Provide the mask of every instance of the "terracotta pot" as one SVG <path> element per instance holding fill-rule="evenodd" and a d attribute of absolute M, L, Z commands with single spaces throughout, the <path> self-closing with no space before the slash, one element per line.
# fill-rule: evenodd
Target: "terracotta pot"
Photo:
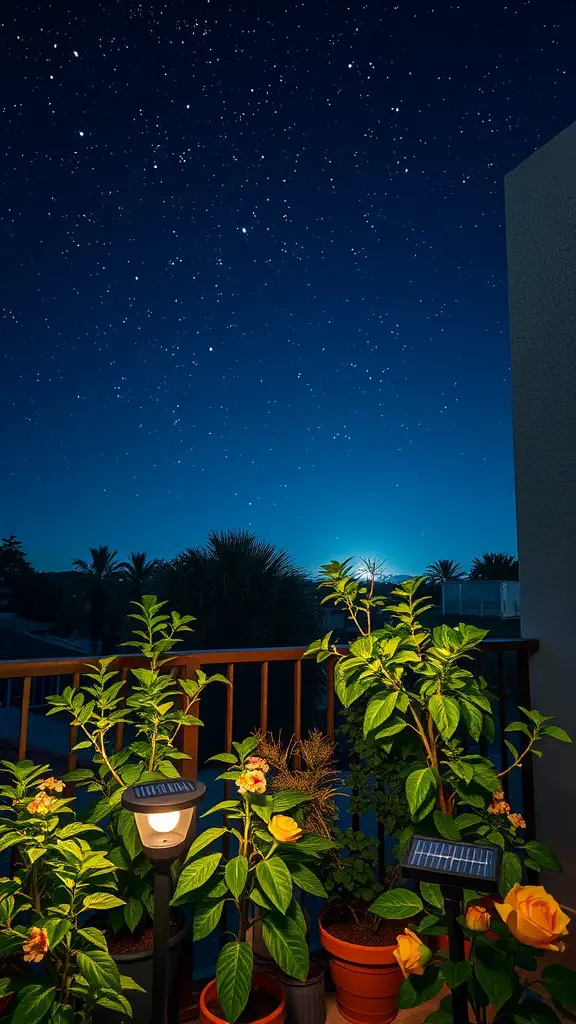
<path fill-rule="evenodd" d="M 321 944 L 329 954 L 331 976 L 337 991 L 337 1003 L 340 1014 L 351 1024 L 389 1024 L 398 1014 L 398 995 L 403 979 L 402 971 L 392 953 L 396 944 L 385 946 L 368 946 L 350 943 L 332 935 L 325 927 L 327 909 L 319 917 L 319 931 Z"/>
<path fill-rule="evenodd" d="M 265 973 L 254 973 L 252 983 L 252 989 L 263 989 L 273 994 L 278 999 L 278 1007 L 271 1013 L 250 1023 L 252 1024 L 282 1024 L 285 1020 L 286 1003 L 284 991 L 281 984 L 274 975 Z M 227 1024 L 224 1019 L 213 1014 L 208 1008 L 207 1003 L 217 998 L 217 984 L 215 978 L 205 986 L 200 995 L 200 1024 Z"/>

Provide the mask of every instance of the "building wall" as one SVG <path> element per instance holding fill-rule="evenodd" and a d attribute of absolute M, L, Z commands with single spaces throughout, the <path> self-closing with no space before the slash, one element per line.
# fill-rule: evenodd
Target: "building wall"
<path fill-rule="evenodd" d="M 538 638 L 541 646 L 532 663 L 532 705 L 550 715 L 576 739 L 576 122 L 511 172 L 506 178 L 506 212 L 515 445 L 516 489 L 520 572 L 522 636 Z M 565 904 L 576 908 L 576 748 L 547 739 L 543 758 L 536 762 L 537 837 L 553 846 L 564 865 L 565 875 L 547 877 L 545 881 Z"/>

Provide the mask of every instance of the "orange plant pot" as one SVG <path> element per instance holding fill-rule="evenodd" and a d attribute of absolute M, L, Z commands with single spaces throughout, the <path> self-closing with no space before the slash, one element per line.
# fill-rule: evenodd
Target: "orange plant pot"
<path fill-rule="evenodd" d="M 394 945 L 384 946 L 369 946 L 349 943 L 332 935 L 324 926 L 327 911 L 323 910 L 319 919 L 319 931 L 321 943 L 328 953 L 332 979 L 337 991 L 337 1003 L 340 1014 L 351 1024 L 390 1024 L 398 1014 L 398 997 L 403 978 L 402 972 L 393 954 Z"/>
<path fill-rule="evenodd" d="M 250 1024 L 284 1024 L 286 1012 L 286 1000 L 282 985 L 272 974 L 254 973 L 252 983 L 252 990 L 260 989 L 269 992 L 277 998 L 278 1006 L 274 1011 L 264 1017 L 255 1019 Z M 227 1024 L 224 1019 L 212 1013 L 208 1008 L 207 1003 L 217 998 L 217 983 L 214 979 L 205 986 L 200 995 L 199 1007 L 201 1024 Z"/>

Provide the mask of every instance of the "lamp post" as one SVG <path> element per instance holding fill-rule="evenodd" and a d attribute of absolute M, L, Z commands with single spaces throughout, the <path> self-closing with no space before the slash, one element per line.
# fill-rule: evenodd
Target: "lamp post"
<path fill-rule="evenodd" d="M 463 893 L 464 887 L 491 894 L 496 889 L 499 873 L 501 852 L 497 847 L 472 843 L 440 840 L 424 836 L 414 836 L 410 841 L 401 869 L 402 875 L 407 878 L 439 884 L 443 895 L 447 924 L 450 960 L 457 963 L 465 959 L 464 937 L 458 918 L 463 910 Z M 463 982 L 452 990 L 452 1014 L 455 1024 L 469 1024 L 467 983 Z"/>
<path fill-rule="evenodd" d="M 167 997 L 169 934 L 169 909 L 171 894 L 171 864 L 184 854 L 191 844 L 193 833 L 192 826 L 195 807 L 204 796 L 206 787 L 202 783 L 179 779 L 134 785 L 122 793 L 122 807 L 134 814 L 144 853 L 154 865 L 154 927 L 152 1001 L 152 1024 L 167 1024 Z"/>

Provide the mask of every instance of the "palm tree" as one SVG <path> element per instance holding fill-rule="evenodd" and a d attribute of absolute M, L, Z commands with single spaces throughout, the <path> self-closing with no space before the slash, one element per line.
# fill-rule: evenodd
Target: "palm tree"
<path fill-rule="evenodd" d="M 505 553 L 486 553 L 480 558 L 473 559 L 472 567 L 469 576 L 470 580 L 492 580 L 517 581 L 519 578 L 519 566 L 517 558 L 513 555 Z"/>
<path fill-rule="evenodd" d="M 157 573 L 161 566 L 161 561 L 157 559 L 147 560 L 147 552 L 132 552 L 128 561 L 120 562 L 118 568 L 123 580 L 129 584 L 132 599 L 140 601 L 146 587 Z"/>
<path fill-rule="evenodd" d="M 454 581 L 458 581 L 466 578 L 466 573 L 461 565 L 453 560 L 449 559 L 440 559 L 427 566 L 425 572 L 426 582 L 432 585 L 439 586 L 446 582 Z"/>
<path fill-rule="evenodd" d="M 91 623 L 91 634 L 92 654 L 100 653 L 104 628 L 104 615 L 108 586 L 111 581 L 118 578 L 119 565 L 116 560 L 117 550 L 112 551 L 106 544 L 97 548 L 90 548 L 91 562 L 80 559 L 73 560 L 74 569 L 85 576 L 89 583 L 89 592 Z"/>
<path fill-rule="evenodd" d="M 164 580 L 166 595 L 173 606 L 197 617 L 194 638 L 199 647 L 215 649 L 225 648 L 240 649 L 248 647 L 302 645 L 314 637 L 317 626 L 316 604 L 314 587 L 304 572 L 294 564 L 286 552 L 246 531 L 211 532 L 205 547 L 187 549 L 167 565 Z"/>

